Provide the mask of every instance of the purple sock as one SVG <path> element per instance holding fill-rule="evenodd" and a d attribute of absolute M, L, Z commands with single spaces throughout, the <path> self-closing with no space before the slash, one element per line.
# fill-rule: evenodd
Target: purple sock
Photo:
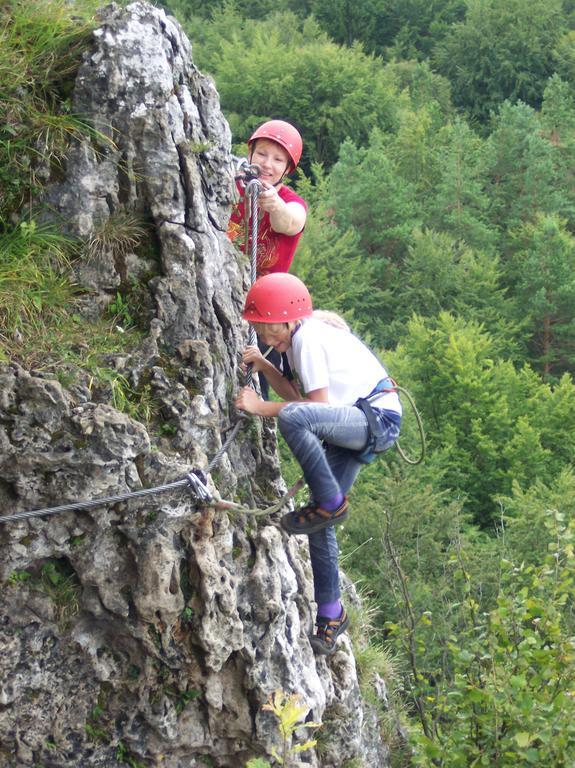
<path fill-rule="evenodd" d="M 331 619 L 337 619 L 341 616 L 342 608 L 340 600 L 338 600 L 330 602 L 318 604 L 318 616 L 321 617 Z"/>
<path fill-rule="evenodd" d="M 342 503 L 344 499 L 343 494 L 339 493 L 334 496 L 328 499 L 320 501 L 320 506 L 328 512 L 332 512 L 336 510 Z"/>

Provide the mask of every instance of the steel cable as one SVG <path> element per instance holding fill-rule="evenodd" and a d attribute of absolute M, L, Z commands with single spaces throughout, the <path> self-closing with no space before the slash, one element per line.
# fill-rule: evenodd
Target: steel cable
<path fill-rule="evenodd" d="M 97 499 L 69 503 L 64 505 L 16 513 L 11 515 L 0 516 L 0 524 L 37 517 L 44 517 L 72 510 L 84 510 L 126 501 L 133 498 L 148 496 L 184 487 L 192 489 L 201 502 L 211 503 L 214 499 L 206 486 L 204 473 L 196 470 L 190 473 L 183 479 L 155 487 Z M 256 279 L 257 267 L 258 214 L 258 194 L 261 186 L 257 178 L 250 180 L 246 187 L 245 197 L 249 204 L 251 219 L 250 281 L 252 286 Z M 235 438 L 239 430 L 250 417 L 242 414 L 221 447 L 216 453 L 206 467 L 205 473 L 209 474 L 225 453 Z M 246 512 L 250 511 L 254 514 L 265 514 L 267 510 L 248 510 L 231 502 L 215 502 L 216 507 L 224 504 L 223 508 Z M 253 386 L 253 373 L 250 365 L 246 375 L 246 386 Z M 254 328 L 250 324 L 249 345 L 255 345 L 257 340 Z M 268 509 L 274 511 L 277 506 L 278 510 L 290 498 L 289 494 L 281 498 L 278 506 L 274 505 Z"/>

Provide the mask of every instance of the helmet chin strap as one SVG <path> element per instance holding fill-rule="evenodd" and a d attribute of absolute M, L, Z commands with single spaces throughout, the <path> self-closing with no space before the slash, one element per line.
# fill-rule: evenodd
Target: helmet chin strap
<path fill-rule="evenodd" d="M 297 320 L 294 328 L 291 332 L 290 338 L 294 338 L 293 337 L 300 328 L 302 324 L 301 320 Z"/>

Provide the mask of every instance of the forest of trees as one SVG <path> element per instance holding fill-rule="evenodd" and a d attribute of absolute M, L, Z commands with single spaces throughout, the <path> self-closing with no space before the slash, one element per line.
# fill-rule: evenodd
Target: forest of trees
<path fill-rule="evenodd" d="M 337 311 L 378 351 L 394 378 L 413 394 L 425 426 L 428 453 L 423 464 L 409 467 L 394 450 L 364 470 L 353 491 L 350 520 L 339 533 L 343 563 L 370 608 L 373 644 L 395 657 L 398 695 L 404 702 L 406 742 L 394 745 L 394 766 L 571 768 L 575 763 L 575 383 L 575 0 L 165 0 L 161 4 L 181 21 L 192 43 L 195 65 L 214 78 L 238 154 L 246 154 L 246 138 L 261 121 L 276 117 L 292 121 L 304 136 L 304 157 L 292 184 L 309 203 L 309 218 L 292 270 L 310 286 L 316 306 Z M 3 325 L 0 360 L 34 339 L 36 356 L 43 337 L 63 350 L 62 327 L 70 337 L 78 320 L 58 311 L 70 297 L 53 264 L 66 263 L 68 244 L 13 215 L 38 185 L 31 151 L 44 125 L 50 162 L 58 161 L 69 137 L 88 129 L 68 113 L 69 73 L 82 45 L 82 33 L 71 37 L 63 2 L 53 3 L 37 46 L 47 55 L 18 59 L 28 31 L 24 17 L 3 29 L 0 51 L 1 104 L 7 118 L 0 130 L 0 294 Z M 417 452 L 416 423 L 406 404 L 404 446 Z M 130 320 L 129 297 L 119 297 L 114 308 Z M 38 330 L 48 309 L 59 322 Z M 296 471 L 285 455 L 286 475 Z M 37 18 L 44 3 L 34 0 Z M 24 4 L 9 0 L 12 12 Z"/>
<path fill-rule="evenodd" d="M 409 748 L 394 750 L 396 766 L 572 766 L 575 753 L 575 599 L 573 535 L 575 531 L 575 384 L 575 4 L 567 0 L 378 0 L 211 1 L 172 0 L 166 4 L 180 18 L 193 42 L 195 63 L 214 78 L 240 155 L 253 127 L 274 116 L 292 121 L 304 134 L 303 166 L 293 183 L 310 204 L 308 223 L 293 269 L 310 286 L 316 305 L 340 312 L 381 354 L 393 376 L 413 394 L 425 425 L 429 453 L 423 464 L 412 468 L 392 453 L 363 471 L 352 494 L 352 518 L 340 534 L 344 565 L 374 610 L 373 640 L 396 653 L 410 736 Z M 415 424 L 406 404 L 405 439 L 411 451 L 418 451 Z"/>

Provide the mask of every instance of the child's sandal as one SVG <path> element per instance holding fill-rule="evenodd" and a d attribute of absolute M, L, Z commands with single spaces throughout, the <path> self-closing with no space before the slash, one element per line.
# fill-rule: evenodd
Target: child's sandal
<path fill-rule="evenodd" d="M 327 527 L 341 523 L 348 517 L 348 500 L 346 496 L 337 509 L 330 512 L 315 504 L 309 504 L 283 516 L 281 519 L 281 525 L 284 530 L 291 534 L 310 534 L 315 533 Z"/>
<path fill-rule="evenodd" d="M 318 617 L 316 621 L 317 629 L 316 634 L 310 637 L 310 642 L 315 652 L 321 655 L 332 655 L 336 649 L 336 640 L 347 628 L 349 624 L 349 618 L 343 606 L 339 619 L 331 619 L 324 617 Z"/>

